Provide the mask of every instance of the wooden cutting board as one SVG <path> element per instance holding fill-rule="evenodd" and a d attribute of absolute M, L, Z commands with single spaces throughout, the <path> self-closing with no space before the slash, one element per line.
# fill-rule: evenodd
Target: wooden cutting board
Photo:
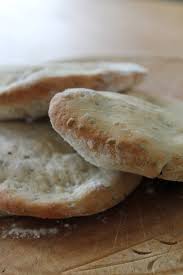
<path fill-rule="evenodd" d="M 179 183 L 145 179 L 140 187 L 122 203 L 112 209 L 100 214 L 89 217 L 75 218 L 62 221 L 60 220 L 43 220 L 17 217 L 1 218 L 0 223 L 0 274 L 7 274 L 12 275 L 23 274 L 42 274 L 46 275 L 57 274 L 76 274 L 80 275 L 123 274 L 183 274 L 183 184 Z M 172 95 L 180 98 L 183 97 L 183 60 L 177 59 L 143 58 L 131 58 L 140 64 L 145 64 L 149 69 L 149 75 L 144 83 L 136 89 L 139 93 L 146 92 L 153 94 Z"/>

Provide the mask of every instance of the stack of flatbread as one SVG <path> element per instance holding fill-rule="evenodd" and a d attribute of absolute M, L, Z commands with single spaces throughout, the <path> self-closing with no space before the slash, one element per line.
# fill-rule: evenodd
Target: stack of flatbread
<path fill-rule="evenodd" d="M 145 69 L 139 65 L 128 63 L 93 62 L 75 63 L 62 63 L 58 62 L 41 66 L 18 68 L 4 68 L 0 70 L 0 204 L 0 211 L 13 215 L 25 215 L 46 218 L 65 218 L 75 216 L 89 215 L 103 211 L 122 201 L 140 182 L 143 176 L 152 178 L 157 177 L 170 180 L 183 181 L 183 124 L 181 120 L 181 105 L 176 102 L 172 103 L 168 101 L 134 95 L 128 95 L 123 93 L 142 81 L 146 73 Z M 48 119 L 48 108 L 51 124 Z"/>

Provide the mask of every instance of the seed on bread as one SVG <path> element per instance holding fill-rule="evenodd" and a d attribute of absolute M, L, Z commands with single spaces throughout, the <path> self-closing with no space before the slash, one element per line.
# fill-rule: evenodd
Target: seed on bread
<path fill-rule="evenodd" d="M 67 122 L 67 125 L 69 128 L 73 126 L 75 122 L 74 118 L 69 118 Z"/>
<path fill-rule="evenodd" d="M 113 138 L 108 138 L 106 141 L 106 143 L 111 145 L 116 143 L 116 140 Z"/>

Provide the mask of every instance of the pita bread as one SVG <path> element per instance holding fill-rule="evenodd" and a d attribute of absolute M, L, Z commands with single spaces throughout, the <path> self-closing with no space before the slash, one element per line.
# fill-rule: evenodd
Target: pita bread
<path fill-rule="evenodd" d="M 66 63 L 56 63 L 40 66 L 17 68 L 12 69 L 0 68 L 0 120 L 31 118 L 35 119 L 35 118 L 47 116 L 49 101 L 56 92 L 65 90 L 67 88 L 73 88 L 80 87 L 89 88 L 97 90 L 110 90 L 115 92 L 131 88 L 133 86 L 138 83 L 143 79 L 146 72 L 144 68 L 138 65 L 131 63 L 88 62 L 80 63 L 73 63 L 70 62 Z"/>
<path fill-rule="evenodd" d="M 176 101 L 170 105 L 170 102 L 156 100 L 156 104 L 143 99 L 132 96 L 121 94 L 106 92 L 96 92 L 92 90 L 80 89 L 71 89 L 57 95 L 51 100 L 49 113 L 53 127 L 67 142 L 73 146 L 75 150 L 89 162 L 99 167 L 124 171 L 141 175 L 152 178 L 157 177 L 169 180 L 183 181 L 183 125 L 182 116 L 183 104 Z"/>
<path fill-rule="evenodd" d="M 46 122 L 40 122 L 29 124 L 21 122 L 12 123 L 12 121 L 0 124 L 0 171 L 0 210 L 12 214 L 17 215 L 32 216 L 44 218 L 64 218 L 74 216 L 79 216 L 93 214 L 104 210 L 113 206 L 125 198 L 140 182 L 140 177 L 132 174 L 110 171 L 95 167 L 84 160 L 67 144 L 60 138 Z"/>

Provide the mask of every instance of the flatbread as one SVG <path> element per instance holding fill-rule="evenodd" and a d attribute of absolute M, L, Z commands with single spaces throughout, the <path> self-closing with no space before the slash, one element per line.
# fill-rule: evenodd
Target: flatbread
<path fill-rule="evenodd" d="M 140 182 L 141 177 L 127 173 L 111 171 L 95 167 L 87 162 L 82 158 L 66 143 L 54 132 L 48 122 L 36 122 L 29 124 L 22 122 L 1 122 L 0 125 L 0 190 L 0 210 L 15 215 L 32 216 L 44 218 L 65 218 L 73 216 L 77 216 L 88 215 L 103 211 L 113 206 L 125 198 Z"/>
<path fill-rule="evenodd" d="M 53 127 L 76 151 L 88 161 L 96 166 L 108 169 L 113 169 L 137 174 L 152 178 L 157 177 L 169 180 L 183 181 L 183 123 L 182 119 L 183 111 L 183 103 L 176 101 L 169 101 L 154 99 L 151 101 L 133 96 L 107 92 L 97 92 L 92 90 L 80 89 L 70 89 L 61 94 L 59 93 L 51 100 L 49 113 Z"/>
<path fill-rule="evenodd" d="M 109 90 L 115 92 L 125 90 L 130 88 L 141 81 L 145 77 L 146 71 L 143 67 L 132 63 L 94 62 L 73 63 L 75 62 L 61 63 L 49 63 L 42 66 L 11 68 L 0 68 L 0 120 L 14 119 L 35 118 L 47 116 L 49 101 L 56 92 L 65 90 L 67 88 L 73 88 L 80 87 L 89 88 L 97 90 Z"/>

